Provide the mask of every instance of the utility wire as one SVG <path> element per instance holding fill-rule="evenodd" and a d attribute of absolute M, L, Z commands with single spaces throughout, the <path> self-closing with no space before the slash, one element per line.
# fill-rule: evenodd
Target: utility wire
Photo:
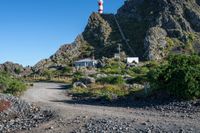
<path fill-rule="evenodd" d="M 122 28 L 121 30 L 121 26 L 120 26 L 118 21 L 115 15 L 113 15 L 114 17 L 114 19 L 116 23 L 122 38 L 125 42 L 126 44 L 129 48 L 133 55 L 136 56 L 135 52 L 134 51 L 129 44 L 125 36 L 125 33 L 124 35 Z"/>

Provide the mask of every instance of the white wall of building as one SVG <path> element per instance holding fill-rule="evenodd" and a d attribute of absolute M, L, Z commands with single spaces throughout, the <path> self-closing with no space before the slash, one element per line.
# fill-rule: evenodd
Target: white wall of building
<path fill-rule="evenodd" d="M 139 61 L 139 58 L 137 57 L 127 57 L 127 63 L 131 64 L 132 63 L 137 63 L 138 65 Z"/>

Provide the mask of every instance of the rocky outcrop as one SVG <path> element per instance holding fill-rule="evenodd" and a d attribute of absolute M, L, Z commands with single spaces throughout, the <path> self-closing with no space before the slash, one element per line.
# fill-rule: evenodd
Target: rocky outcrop
<path fill-rule="evenodd" d="M 97 13 L 93 13 L 90 17 L 88 21 L 88 23 L 83 33 L 82 32 L 83 37 L 88 43 L 88 45 L 92 46 L 93 50 L 94 50 L 95 56 L 96 58 L 109 57 L 113 57 L 115 52 L 119 51 L 117 49 L 118 45 L 116 44 L 121 43 L 122 43 L 122 39 L 119 33 L 119 31 L 115 22 L 113 14 L 103 14 L 101 15 Z"/>
<path fill-rule="evenodd" d="M 32 73 L 32 68 L 30 67 L 23 67 L 22 65 L 15 63 L 10 62 L 6 62 L 2 64 L 0 64 L 0 71 L 6 72 L 12 75 L 21 77 L 22 76 L 27 76 Z"/>
<path fill-rule="evenodd" d="M 103 47 L 107 45 L 108 45 L 108 40 L 110 35 L 112 31 L 111 25 L 110 25 L 108 21 L 103 18 L 100 14 L 93 13 L 90 17 L 88 21 L 88 23 L 86 27 L 84 32 L 83 33 L 84 39 L 85 39 L 88 41 L 96 42 L 95 41 L 99 42 L 97 44 L 93 43 L 91 44 L 95 47 Z M 109 15 L 104 15 L 105 18 L 105 16 L 109 17 Z"/>
<path fill-rule="evenodd" d="M 164 50 L 162 49 L 165 49 L 167 45 L 166 36 L 167 36 L 167 32 L 163 29 L 159 27 L 153 27 L 152 29 L 151 27 L 147 33 L 144 43 L 144 48 L 146 49 L 146 53 L 143 55 L 149 60 L 157 60 L 161 59 L 166 56 L 166 53 L 162 51 Z"/>
<path fill-rule="evenodd" d="M 182 0 L 143 0 L 139 1 L 135 0 L 129 0 L 119 9 L 117 15 L 125 32 L 125 33 L 130 40 L 133 48 L 141 52 L 136 52 L 138 56 L 142 59 L 149 60 L 161 59 L 166 56 L 169 51 L 174 48 L 169 49 L 169 42 L 165 41 L 165 37 L 172 39 L 176 39 L 181 42 L 174 47 L 177 47 L 181 44 L 186 45 L 189 40 L 193 48 L 195 40 L 198 40 L 198 37 L 192 39 L 192 43 L 189 39 L 192 34 L 196 34 L 196 32 L 199 32 L 199 27 L 200 23 L 199 18 L 200 8 L 197 1 L 191 0 L 192 1 Z M 128 32 L 131 28 L 131 32 Z M 199 50 L 196 52 L 200 52 Z"/>

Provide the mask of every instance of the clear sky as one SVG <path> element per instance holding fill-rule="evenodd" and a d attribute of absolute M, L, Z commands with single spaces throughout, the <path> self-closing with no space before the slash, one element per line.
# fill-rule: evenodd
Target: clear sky
<path fill-rule="evenodd" d="M 91 13 L 98 10 L 97 0 L 0 0 L 0 63 L 4 63 L 6 61 L 10 61 L 22 64 L 25 66 L 29 65 L 33 65 L 40 60 L 48 57 L 56 52 L 60 46 L 64 44 L 73 42 L 76 36 L 81 33 L 84 29 L 87 23 L 88 18 Z M 116 13 L 117 9 L 124 3 L 124 0 L 104 0 L 106 13 Z"/>

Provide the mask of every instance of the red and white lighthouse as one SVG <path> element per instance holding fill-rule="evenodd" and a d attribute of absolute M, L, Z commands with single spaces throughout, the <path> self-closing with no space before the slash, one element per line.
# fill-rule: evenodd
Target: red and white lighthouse
<path fill-rule="evenodd" d="M 99 14 L 103 14 L 103 0 L 99 0 L 98 3 L 99 7 L 99 11 L 98 9 Z"/>

